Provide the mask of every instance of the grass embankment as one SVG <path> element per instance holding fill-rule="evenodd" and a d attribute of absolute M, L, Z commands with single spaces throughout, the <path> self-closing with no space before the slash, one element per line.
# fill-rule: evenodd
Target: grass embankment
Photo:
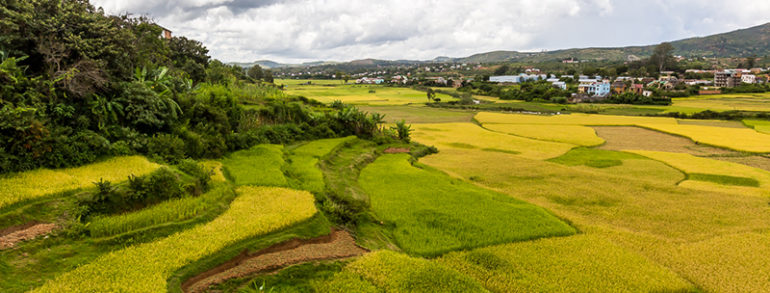
<path fill-rule="evenodd" d="M 106 292 L 110 291 L 149 292 L 160 292 L 166 290 L 166 281 L 174 271 L 194 261 L 217 252 L 231 244 L 241 240 L 275 231 L 310 218 L 316 213 L 313 196 L 306 192 L 281 188 L 259 187 L 240 187 L 237 191 L 239 197 L 234 200 L 229 210 L 211 222 L 173 235 L 169 237 L 155 242 L 134 246 L 107 254 L 90 263 L 47 282 L 34 292 Z"/>
<path fill-rule="evenodd" d="M 283 173 L 282 168 L 285 163 L 283 156 L 283 145 L 277 145 L 261 144 L 253 147 L 247 150 L 238 151 L 231 154 L 222 161 L 226 176 L 237 185 L 287 186 L 288 183 Z"/>
<path fill-rule="evenodd" d="M 326 156 L 341 145 L 355 139 L 355 137 L 347 137 L 343 138 L 324 139 L 308 142 L 289 151 L 289 163 L 286 169 L 290 181 L 290 185 L 296 188 L 310 191 L 314 193 L 321 193 L 325 191 L 326 184 L 325 184 L 322 171 L 318 167 L 319 160 Z"/>
<path fill-rule="evenodd" d="M 410 156 L 406 154 L 384 155 L 361 171 L 359 183 L 371 197 L 371 210 L 390 227 L 397 245 L 410 254 L 425 256 L 435 256 L 449 251 L 545 237 L 575 234 L 576 230 L 541 208 L 492 191 L 485 190 L 438 172 L 413 167 L 409 162 Z"/>
<path fill-rule="evenodd" d="M 226 207 L 233 195 L 230 187 L 223 184 L 215 187 L 208 192 L 196 197 L 187 197 L 165 201 L 147 208 L 137 211 L 124 214 L 109 216 L 99 216 L 89 221 L 88 226 L 91 237 L 102 237 L 111 236 L 167 223 L 184 221 L 200 215 L 205 212 L 212 210 L 218 210 Z"/>
<path fill-rule="evenodd" d="M 139 176 L 149 174 L 161 166 L 151 162 L 140 156 L 112 158 L 101 162 L 74 168 L 52 170 L 48 169 L 42 169 L 14 174 L 0 179 L 0 194 L 4 194 L 0 199 L 0 209 L 7 206 L 24 201 L 80 188 L 92 187 L 94 182 L 104 180 L 113 182 L 124 181 L 131 175 Z"/>

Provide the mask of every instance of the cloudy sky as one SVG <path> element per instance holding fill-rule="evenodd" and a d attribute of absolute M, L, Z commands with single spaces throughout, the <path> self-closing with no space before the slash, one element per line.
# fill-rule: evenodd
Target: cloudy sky
<path fill-rule="evenodd" d="M 287 63 L 323 60 L 346 61 L 365 58 L 426 60 L 439 56 L 461 57 L 494 50 L 536 51 L 580 47 L 598 47 L 654 44 L 660 42 L 724 32 L 770 22 L 770 1 L 762 0 L 487 0 L 461 1 L 415 0 L 192 0 L 92 0 L 93 4 L 112 14 L 127 13 L 149 16 L 178 35 L 200 40 L 208 47 L 213 57 L 228 62 L 238 61 L 245 62 L 264 59 Z"/>

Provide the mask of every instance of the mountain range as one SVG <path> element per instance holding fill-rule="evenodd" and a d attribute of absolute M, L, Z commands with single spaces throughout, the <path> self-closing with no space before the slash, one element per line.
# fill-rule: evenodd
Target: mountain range
<path fill-rule="evenodd" d="M 643 46 L 635 46 L 608 48 L 576 48 L 542 52 L 495 51 L 476 54 L 467 57 L 457 58 L 443 56 L 428 60 L 400 60 L 392 61 L 388 60 L 366 59 L 344 62 L 322 61 L 297 64 L 283 64 L 267 60 L 263 60 L 247 63 L 230 63 L 244 67 L 248 67 L 258 64 L 264 68 L 305 67 L 328 65 L 334 65 L 350 67 L 362 66 L 431 63 L 444 63 L 448 62 L 465 63 L 491 63 L 512 62 L 535 63 L 551 61 L 558 61 L 573 58 L 577 60 L 621 61 L 650 56 L 657 44 Z M 704 37 L 696 37 L 670 42 L 675 48 L 674 54 L 689 57 L 714 57 L 719 58 L 756 56 L 760 57 L 770 55 L 770 22 L 762 25 Z"/>

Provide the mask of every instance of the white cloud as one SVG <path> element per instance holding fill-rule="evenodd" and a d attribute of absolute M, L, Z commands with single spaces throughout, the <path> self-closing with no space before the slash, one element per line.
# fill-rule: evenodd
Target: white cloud
<path fill-rule="evenodd" d="M 706 35 L 764 23 L 770 19 L 770 2 L 737 0 L 728 5 L 723 1 L 682 0 L 656 1 L 612 0 L 479 0 L 475 1 L 399 0 L 364 1 L 326 0 L 253 1 L 245 0 L 176 0 L 160 2 L 145 0 L 122 1 L 94 0 L 94 5 L 103 6 L 108 13 L 148 14 L 161 24 L 180 34 L 202 41 L 210 50 L 213 57 L 226 61 L 251 61 L 259 59 L 270 59 L 282 62 L 297 62 L 317 60 L 348 60 L 366 58 L 397 59 L 431 59 L 437 56 L 459 57 L 494 50 L 527 50 L 595 46 L 614 46 L 648 44 L 698 35 Z"/>

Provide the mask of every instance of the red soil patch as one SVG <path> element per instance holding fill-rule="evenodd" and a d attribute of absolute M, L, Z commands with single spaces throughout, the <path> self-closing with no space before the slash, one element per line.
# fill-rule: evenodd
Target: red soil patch
<path fill-rule="evenodd" d="M 221 265 L 187 280 L 182 285 L 182 291 L 187 292 L 203 292 L 212 285 L 224 282 L 229 279 L 245 277 L 251 275 L 274 271 L 291 265 L 313 261 L 338 259 L 362 255 L 368 251 L 356 245 L 352 236 L 344 231 L 333 231 L 331 234 L 308 240 L 295 239 L 277 244 L 252 254 L 244 253 Z"/>
<path fill-rule="evenodd" d="M 57 226 L 56 224 L 46 223 L 35 223 L 33 222 L 26 224 L 7 228 L 0 231 L 0 250 L 14 247 L 17 244 L 22 241 L 33 239 L 39 236 L 47 234 L 54 230 Z"/>
<path fill-rule="evenodd" d="M 388 154 L 403 153 L 409 153 L 411 149 L 407 148 L 388 148 L 383 151 Z"/>

